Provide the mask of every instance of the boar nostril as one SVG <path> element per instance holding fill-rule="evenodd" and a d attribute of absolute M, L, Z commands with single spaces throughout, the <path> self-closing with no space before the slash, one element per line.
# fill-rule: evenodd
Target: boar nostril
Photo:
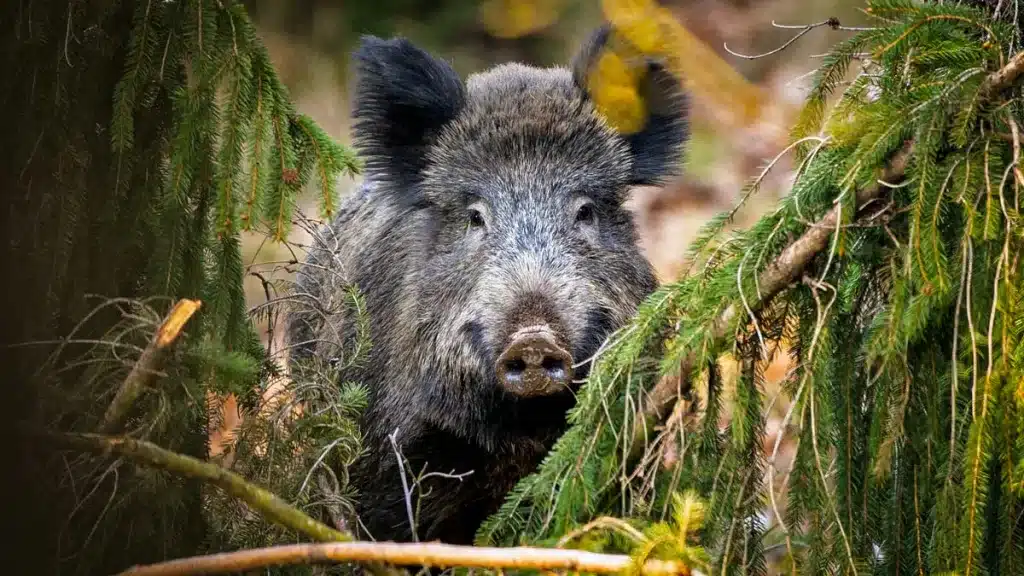
<path fill-rule="evenodd" d="M 515 358 L 506 362 L 505 366 L 506 368 L 506 374 L 509 376 L 521 376 L 526 369 L 526 365 L 525 361 L 519 358 Z"/>
<path fill-rule="evenodd" d="M 556 393 L 568 386 L 571 379 L 572 357 L 557 341 L 551 329 L 545 326 L 523 329 L 512 336 L 511 341 L 498 360 L 496 367 L 497 376 L 501 385 L 511 393 L 526 397 Z"/>
<path fill-rule="evenodd" d="M 560 358 L 550 357 L 545 357 L 541 364 L 541 366 L 548 375 L 553 378 L 562 378 L 565 364 Z"/>

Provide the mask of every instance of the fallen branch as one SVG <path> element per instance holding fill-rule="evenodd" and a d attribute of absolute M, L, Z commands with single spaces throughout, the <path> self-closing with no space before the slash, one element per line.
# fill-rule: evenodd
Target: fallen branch
<path fill-rule="evenodd" d="M 460 567 L 489 569 L 517 569 L 582 572 L 608 574 L 621 572 L 632 566 L 634 561 L 628 556 L 597 553 L 575 550 L 522 547 L 502 548 L 489 548 L 431 543 L 352 542 L 336 543 L 287 545 L 182 559 L 144 566 L 137 566 L 123 572 L 121 576 L 181 576 L 197 574 L 233 573 L 284 565 L 344 563 L 349 562 L 379 562 L 406 566 Z M 649 560 L 639 568 L 639 574 L 646 576 L 690 576 L 691 570 L 680 562 Z"/>
<path fill-rule="evenodd" d="M 756 311 L 764 307 L 775 296 L 797 279 L 815 256 L 827 247 L 829 239 L 836 228 L 840 215 L 840 209 L 837 205 L 770 263 L 759 278 L 759 301 L 749 303 L 751 310 Z M 664 379 L 657 383 L 645 397 L 634 428 L 633 441 L 629 457 L 631 462 L 641 455 L 645 447 L 645 439 L 654 426 L 662 420 L 667 410 L 674 405 L 681 391 L 685 393 L 690 385 L 684 380 L 692 369 L 696 359 L 694 354 L 680 362 L 680 375 L 682 382 Z M 1024 52 L 1019 52 L 1004 67 L 988 76 L 980 87 L 980 100 L 987 100 L 1013 85 L 1024 73 Z M 895 180 L 902 175 L 911 155 L 912 143 L 908 144 L 892 157 L 880 176 L 883 181 Z M 713 323 L 711 333 L 714 340 L 719 341 L 729 336 L 730 328 L 736 317 L 743 309 L 737 304 L 732 304 Z M 858 208 L 880 196 L 886 187 L 879 184 L 857 191 L 856 204 Z"/>
<path fill-rule="evenodd" d="M 202 303 L 197 300 L 181 299 L 174 306 L 158 328 L 149 344 L 135 363 L 126 379 L 122 383 L 107 410 L 99 429 L 101 433 L 113 433 L 123 425 L 133 404 L 146 388 L 152 385 L 162 370 L 170 349 L 177 340 L 184 326 L 200 307 Z"/>

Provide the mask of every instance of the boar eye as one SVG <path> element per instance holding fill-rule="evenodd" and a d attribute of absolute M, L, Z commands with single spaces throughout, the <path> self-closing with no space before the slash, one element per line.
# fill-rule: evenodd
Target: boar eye
<path fill-rule="evenodd" d="M 594 225 L 596 218 L 596 214 L 593 205 L 589 203 L 585 203 L 578 208 L 575 219 L 577 224 Z"/>
<path fill-rule="evenodd" d="M 470 208 L 468 212 L 469 223 L 471 228 L 481 228 L 485 226 L 485 222 L 484 218 L 482 214 L 479 210 Z"/>

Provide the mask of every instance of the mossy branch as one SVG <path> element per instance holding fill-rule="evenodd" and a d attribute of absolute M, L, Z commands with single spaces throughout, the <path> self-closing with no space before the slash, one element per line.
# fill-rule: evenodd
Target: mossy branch
<path fill-rule="evenodd" d="M 119 388 L 105 414 L 99 429 L 101 433 L 111 434 L 121 427 L 127 417 L 134 402 L 159 376 L 169 352 L 181 333 L 184 326 L 199 309 L 202 303 L 197 300 L 181 299 L 173 307 L 154 334 L 150 342 L 133 366 L 130 372 Z"/>
<path fill-rule="evenodd" d="M 219 487 L 230 495 L 244 502 L 264 518 L 281 526 L 320 542 L 351 542 L 355 540 L 352 534 L 334 529 L 314 519 L 267 490 L 249 482 L 237 474 L 221 466 L 162 448 L 149 442 L 121 436 L 108 436 L 96 434 L 85 434 L 36 432 L 38 436 L 59 446 L 105 455 L 113 454 L 181 476 L 200 480 Z M 368 567 L 372 573 L 382 576 L 392 576 L 400 572 L 383 565 L 371 563 Z"/>
<path fill-rule="evenodd" d="M 227 493 L 244 502 L 264 518 L 281 526 L 320 542 L 352 542 L 355 538 L 349 533 L 334 529 L 312 518 L 275 495 L 221 466 L 167 450 L 149 442 L 118 436 L 107 436 L 95 434 L 68 434 L 37 432 L 36 436 L 60 446 L 105 455 L 114 454 L 125 457 L 138 463 L 154 467 L 185 477 L 197 479 L 219 487 Z M 391 575 L 397 572 L 382 565 L 370 564 L 370 569 L 375 575 Z"/>
<path fill-rule="evenodd" d="M 286 545 L 182 559 L 145 566 L 137 566 L 123 572 L 121 576 L 181 576 L 195 574 L 233 573 L 284 565 L 344 563 L 349 562 L 381 562 L 400 565 L 423 565 L 445 567 L 462 567 L 500 570 L 504 569 L 564 571 L 604 574 L 621 573 L 636 566 L 631 556 L 596 553 L 578 550 L 523 547 L 493 548 L 451 545 L 438 543 L 346 542 L 340 543 Z M 673 561 L 648 560 L 635 572 L 643 576 L 688 576 L 692 571 L 682 563 Z"/>
<path fill-rule="evenodd" d="M 355 540 L 351 534 L 333 529 L 315 520 L 292 506 L 274 494 L 252 483 L 223 467 L 162 448 L 152 443 L 122 436 L 111 436 L 83 433 L 37 433 L 44 439 L 64 447 L 105 455 L 114 454 L 127 458 L 140 464 L 151 466 L 182 476 L 197 479 L 215 485 L 234 497 L 244 502 L 268 520 L 318 541 L 325 542 L 345 542 Z"/>

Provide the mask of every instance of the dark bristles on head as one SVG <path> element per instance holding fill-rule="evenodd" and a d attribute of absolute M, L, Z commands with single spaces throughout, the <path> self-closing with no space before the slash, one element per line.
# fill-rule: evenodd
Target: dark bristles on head
<path fill-rule="evenodd" d="M 524 90 L 517 92 L 524 98 L 538 90 L 580 104 L 590 99 L 587 78 L 602 54 L 623 42 L 607 24 L 595 30 L 570 63 L 572 82 L 562 84 L 558 75 L 565 69 L 540 70 L 518 65 L 500 66 L 491 72 L 500 76 L 497 82 L 489 81 L 488 90 L 470 91 L 449 63 L 430 54 L 403 38 L 386 40 L 364 35 L 354 57 L 357 78 L 354 94 L 354 139 L 370 176 L 389 180 L 413 202 L 418 202 L 419 184 L 430 161 L 432 149 L 447 126 L 456 125 L 468 107 L 479 98 L 494 99 L 498 94 L 488 94 L 491 88 L 507 89 L 516 84 L 526 83 Z M 657 185 L 678 173 L 683 147 L 688 137 L 687 102 L 681 83 L 663 65 L 648 58 L 640 58 L 639 65 L 645 67 L 636 87 L 647 112 L 646 122 L 638 132 L 618 135 L 628 148 L 633 168 L 627 182 L 633 185 Z M 592 146 L 572 138 L 560 141 L 556 136 L 547 143 L 580 147 L 580 152 Z M 548 118 L 521 118 L 521 121 L 549 122 Z M 575 114 L 563 114 L 563 124 L 579 114 L 577 109 Z M 565 132 L 565 127 L 550 122 L 552 130 Z M 547 88 L 536 85 L 537 81 L 558 84 Z M 550 114 L 553 110 L 536 110 Z"/>

